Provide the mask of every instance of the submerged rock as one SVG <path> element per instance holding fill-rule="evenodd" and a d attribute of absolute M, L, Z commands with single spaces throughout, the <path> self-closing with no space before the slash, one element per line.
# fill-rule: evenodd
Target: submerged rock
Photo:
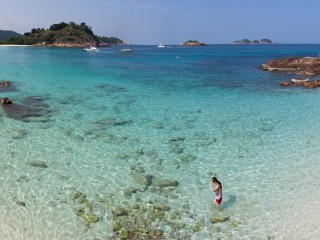
<path fill-rule="evenodd" d="M 73 212 L 78 216 L 82 218 L 85 222 L 85 227 L 89 228 L 91 224 L 96 223 L 102 218 L 95 213 L 94 212 L 94 203 L 89 201 L 84 193 L 83 193 L 77 189 L 73 188 L 69 188 L 67 189 L 67 193 L 72 201 L 68 201 L 64 199 L 63 201 L 60 200 L 61 203 L 64 203 L 69 205 L 73 207 Z"/>
<path fill-rule="evenodd" d="M 183 147 L 178 144 L 169 144 L 169 149 L 170 147 L 171 152 L 178 154 L 180 154 L 184 152 L 184 147 Z"/>
<path fill-rule="evenodd" d="M 19 129 L 15 129 L 17 130 L 11 130 L 11 135 L 13 139 L 21 139 L 27 136 L 27 132 L 25 130 Z"/>
<path fill-rule="evenodd" d="M 170 209 L 170 207 L 166 205 L 162 204 L 154 204 L 153 207 L 158 210 L 167 211 L 171 210 Z"/>
<path fill-rule="evenodd" d="M 12 104 L 12 101 L 8 98 L 4 97 L 6 98 L 2 98 L 1 100 L 1 104 L 3 105 L 7 105 Z"/>
<path fill-rule="evenodd" d="M 121 223 L 119 222 L 117 222 L 113 224 L 112 229 L 114 232 L 119 231 L 122 227 Z"/>
<path fill-rule="evenodd" d="M 44 100 L 41 98 L 31 97 L 27 97 L 23 102 L 25 104 L 18 104 L 16 103 L 12 104 L 11 100 L 6 100 L 2 99 L 1 101 L 3 106 L 3 108 L 7 116 L 7 117 L 11 118 L 25 122 L 46 122 L 48 121 L 48 117 L 51 112 L 48 108 L 48 105 L 42 102 Z"/>
<path fill-rule="evenodd" d="M 145 171 L 143 167 L 142 166 L 134 165 L 130 167 L 132 171 L 139 173 L 144 173 Z"/>
<path fill-rule="evenodd" d="M 128 197 L 130 197 L 132 194 L 137 192 L 138 190 L 138 189 L 132 186 L 131 187 L 125 188 L 123 191 L 124 195 Z"/>
<path fill-rule="evenodd" d="M 79 216 L 82 217 L 86 222 L 86 226 L 88 227 L 93 223 L 95 223 L 99 221 L 101 219 L 98 216 L 92 213 L 84 213 Z"/>
<path fill-rule="evenodd" d="M 24 201 L 16 200 L 16 204 L 21 206 L 26 207 L 26 203 Z"/>
<path fill-rule="evenodd" d="M 160 237 L 161 237 L 164 232 L 164 231 L 160 229 L 156 229 L 152 231 L 149 233 L 149 235 L 152 239 L 156 239 Z"/>
<path fill-rule="evenodd" d="M 229 220 L 230 217 L 228 216 L 222 216 L 218 217 L 215 217 L 211 218 L 211 222 L 214 224 L 215 223 L 221 222 L 225 222 L 225 221 Z"/>
<path fill-rule="evenodd" d="M 0 83 L 0 87 L 5 87 L 6 88 L 11 86 L 10 82 L 7 80 L 1 80 Z"/>
<path fill-rule="evenodd" d="M 198 158 L 194 155 L 190 154 L 183 156 L 180 158 L 181 162 L 185 163 L 189 163 L 197 159 Z"/>
<path fill-rule="evenodd" d="M 127 91 L 127 89 L 123 87 L 113 85 L 109 84 L 102 83 L 98 84 L 97 83 L 96 88 L 97 88 L 107 92 L 108 93 L 112 94 L 117 93 L 122 93 Z"/>
<path fill-rule="evenodd" d="M 39 161 L 35 160 L 33 161 L 29 161 L 28 164 L 29 165 L 33 167 L 40 168 L 46 168 L 48 167 L 46 163 L 42 161 Z"/>
<path fill-rule="evenodd" d="M 112 117 L 107 117 L 107 118 L 97 121 L 96 123 L 101 125 L 105 127 L 112 126 L 121 126 L 125 125 L 130 124 L 134 121 L 130 120 L 122 120 L 116 119 Z"/>
<path fill-rule="evenodd" d="M 133 182 L 135 187 L 142 192 L 144 192 L 147 188 L 147 187 L 151 185 L 152 179 L 153 177 L 150 175 L 136 175 L 138 176 L 133 176 Z"/>
<path fill-rule="evenodd" d="M 31 180 L 30 179 L 28 176 L 24 175 L 20 176 L 17 180 L 17 182 L 23 182 L 27 183 Z"/>
<path fill-rule="evenodd" d="M 129 231 L 126 229 L 121 229 L 119 233 L 119 238 L 122 239 L 129 239 Z"/>
<path fill-rule="evenodd" d="M 178 186 L 178 181 L 175 180 L 162 179 L 154 181 L 154 186 L 157 187 L 161 188 L 166 187 L 174 187 Z"/>
<path fill-rule="evenodd" d="M 46 103 L 45 102 L 46 98 L 41 96 L 28 96 L 30 97 L 26 97 L 22 102 L 22 104 L 30 107 L 37 108 L 49 108 L 49 105 Z"/>
<path fill-rule="evenodd" d="M 0 92 L 8 92 L 13 91 L 15 90 L 12 85 L 10 81 L 6 80 L 1 80 L 0 83 Z"/>
<path fill-rule="evenodd" d="M 192 230 L 195 232 L 199 232 L 201 227 L 201 222 L 197 221 L 193 227 Z"/>
<path fill-rule="evenodd" d="M 128 211 L 125 209 L 121 207 L 115 207 L 112 209 L 112 213 L 117 216 L 121 216 L 128 215 Z"/>
<path fill-rule="evenodd" d="M 116 158 L 121 159 L 126 159 L 130 158 L 130 155 L 129 155 L 125 153 L 118 153 L 116 156 Z M 135 170 L 133 168 L 130 169 Z"/>
<path fill-rule="evenodd" d="M 161 123 L 157 123 L 152 126 L 152 127 L 156 129 L 161 129 L 165 128 L 164 124 Z"/>
<path fill-rule="evenodd" d="M 178 141 L 185 141 L 185 138 L 184 137 L 176 136 L 178 137 L 174 137 L 169 140 L 169 141 L 173 142 Z"/>

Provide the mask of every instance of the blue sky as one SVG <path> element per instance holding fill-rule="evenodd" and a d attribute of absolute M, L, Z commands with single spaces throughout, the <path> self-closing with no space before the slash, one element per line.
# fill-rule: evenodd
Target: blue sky
<path fill-rule="evenodd" d="M 269 38 L 278 43 L 320 43 L 320 27 L 318 21 L 320 6 L 320 0 L 267 0 L 160 0 L 78 0 L 1 0 L 0 25 L 0 30 L 13 30 L 20 33 L 28 32 L 33 28 L 49 28 L 52 23 L 66 22 L 85 23 L 90 26 L 95 34 L 101 36 L 113 36 L 118 37 L 128 43 L 135 44 L 177 44 L 192 39 L 202 41 L 206 43 L 229 43 L 235 40 L 246 38 L 251 40 Z"/>

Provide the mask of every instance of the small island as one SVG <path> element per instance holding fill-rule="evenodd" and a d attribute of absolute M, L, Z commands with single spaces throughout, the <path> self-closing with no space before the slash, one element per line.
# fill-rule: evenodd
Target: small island
<path fill-rule="evenodd" d="M 49 29 L 39 28 L 34 28 L 29 32 L 24 33 L 24 35 L 13 36 L 6 40 L 0 42 L 0 44 L 17 45 L 26 45 L 43 46 L 66 47 L 83 47 L 91 45 L 103 47 L 113 45 L 122 45 L 125 43 L 123 41 L 117 38 L 113 37 L 101 37 L 94 34 L 90 27 L 83 22 L 79 24 L 72 22 L 68 23 L 63 22 L 56 24 L 52 24 Z"/>
<path fill-rule="evenodd" d="M 182 43 L 181 46 L 206 46 L 206 44 L 202 42 L 194 40 L 189 40 L 189 41 Z"/>
<path fill-rule="evenodd" d="M 252 41 L 248 39 L 238 40 L 234 41 L 233 44 L 272 44 L 276 43 L 271 40 L 266 38 L 263 39 L 259 40 L 254 40 Z"/>

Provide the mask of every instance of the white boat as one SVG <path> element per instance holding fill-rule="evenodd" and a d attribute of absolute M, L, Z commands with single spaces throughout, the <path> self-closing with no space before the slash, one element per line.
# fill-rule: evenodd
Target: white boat
<path fill-rule="evenodd" d="M 120 52 L 123 53 L 132 53 L 132 49 L 121 49 Z"/>
<path fill-rule="evenodd" d="M 83 51 L 90 52 L 100 52 L 100 49 L 97 48 L 93 46 L 88 47 L 90 48 L 84 48 Z"/>
<path fill-rule="evenodd" d="M 161 48 L 166 48 L 166 46 L 162 44 L 160 44 L 156 47 Z"/>

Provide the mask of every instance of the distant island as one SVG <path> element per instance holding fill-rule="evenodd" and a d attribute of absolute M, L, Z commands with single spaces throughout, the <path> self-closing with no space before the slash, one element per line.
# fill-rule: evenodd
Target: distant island
<path fill-rule="evenodd" d="M 121 45 L 125 44 L 123 41 L 115 37 L 101 37 L 94 34 L 90 27 L 83 22 L 79 24 L 79 25 L 73 22 L 68 23 L 63 22 L 51 25 L 49 29 L 39 28 L 34 28 L 29 32 L 24 33 L 24 35 L 14 35 L 6 39 L 1 41 L 0 44 L 19 45 L 51 46 L 60 47 L 84 47 L 90 45 L 103 47 L 104 46 L 117 45 Z"/>
<path fill-rule="evenodd" d="M 16 32 L 8 30 L 0 30 L 0 42 L 9 40 L 10 38 L 15 37 L 21 37 L 24 36 Z"/>
<path fill-rule="evenodd" d="M 233 44 L 272 44 L 276 43 L 271 40 L 266 38 L 264 39 L 258 40 L 254 40 L 252 41 L 248 39 L 238 40 L 234 41 Z"/>
<path fill-rule="evenodd" d="M 194 40 L 191 40 L 187 41 L 181 44 L 181 46 L 206 46 L 206 44 L 202 42 Z"/>

